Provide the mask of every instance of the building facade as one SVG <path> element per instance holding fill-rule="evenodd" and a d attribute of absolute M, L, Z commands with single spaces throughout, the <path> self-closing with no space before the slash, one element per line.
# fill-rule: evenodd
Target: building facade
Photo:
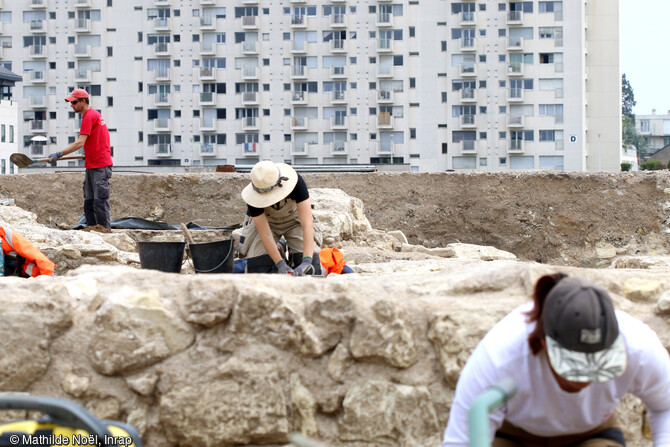
<path fill-rule="evenodd" d="M 0 66 L 0 175 L 4 175 L 17 173 L 19 169 L 10 161 L 11 153 L 19 152 L 18 135 L 17 133 L 19 118 L 18 102 L 13 99 L 13 92 L 15 83 L 21 81 L 21 77 Z"/>
<path fill-rule="evenodd" d="M 635 115 L 636 130 L 645 137 L 649 145 L 648 153 L 652 154 L 662 149 L 670 144 L 670 109 L 666 115 L 656 114 L 655 108 L 650 115 Z"/>
<path fill-rule="evenodd" d="M 22 124 L 18 129 L 24 153 L 40 157 L 64 148 L 77 137 L 79 120 L 63 100 L 74 87 L 85 88 L 91 95 L 91 106 L 101 111 L 110 130 L 115 165 L 133 166 L 250 165 L 263 158 L 299 164 L 351 165 L 374 164 L 385 170 L 442 171 L 450 169 L 505 170 L 513 169 L 618 170 L 621 156 L 621 138 L 618 0 L 553 1 L 331 0 L 138 0 L 0 0 L 0 64 L 24 76 L 17 88 Z M 35 144 L 34 136 L 47 136 L 45 144 Z"/>

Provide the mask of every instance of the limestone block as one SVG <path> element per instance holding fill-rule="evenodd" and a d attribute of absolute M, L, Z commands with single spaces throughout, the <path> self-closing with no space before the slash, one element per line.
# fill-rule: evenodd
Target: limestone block
<path fill-rule="evenodd" d="M 290 429 L 288 414 L 289 403 L 284 392 L 286 385 L 277 373 L 269 372 L 223 377 L 215 377 L 201 383 L 190 380 L 179 381 L 174 384 L 160 397 L 159 408 L 160 422 L 169 441 L 177 445 L 211 447 L 228 446 L 255 443 L 287 443 Z"/>
<path fill-rule="evenodd" d="M 90 384 L 90 377 L 80 376 L 72 373 L 68 373 L 62 380 L 61 385 L 62 389 L 67 393 L 75 397 L 80 397 L 89 390 Z"/>
<path fill-rule="evenodd" d="M 434 316 L 430 324 L 428 335 L 429 340 L 433 342 L 437 352 L 441 369 L 445 379 L 451 388 L 455 389 L 460 373 L 472 351 L 486 333 L 495 323 L 495 319 L 489 316 L 481 315 L 453 315 L 449 313 L 439 313 Z"/>
<path fill-rule="evenodd" d="M 152 288 L 141 290 L 120 287 L 115 295 L 104 302 L 97 312 L 91 331 L 91 339 L 88 349 L 88 358 L 95 370 L 103 374 L 109 375 L 130 373 L 149 366 L 185 349 L 194 342 L 194 333 L 185 323 L 166 309 L 158 299 L 158 291 Z"/>
<path fill-rule="evenodd" d="M 641 278 L 630 278 L 625 281 L 623 288 L 623 290 L 625 297 L 633 301 L 643 302 L 650 301 L 655 301 L 665 288 L 661 281 L 657 280 Z"/>
<path fill-rule="evenodd" d="M 316 436 L 318 432 L 315 416 L 317 407 L 317 403 L 314 397 L 304 385 L 300 382 L 300 378 L 298 374 L 292 374 L 290 378 L 291 388 L 291 401 L 292 407 L 296 416 L 293 421 L 294 424 L 293 431 L 299 431 L 305 435 L 310 436 Z"/>
<path fill-rule="evenodd" d="M 331 238 L 336 241 L 345 240 L 350 240 L 357 236 L 364 234 L 371 229 L 371 225 L 363 213 L 363 204 L 361 200 L 350 196 L 343 191 L 338 189 L 328 188 L 311 188 L 310 193 L 311 199 L 314 206 L 313 214 L 318 219 L 321 224 L 324 238 Z"/>
<path fill-rule="evenodd" d="M 658 300 L 655 310 L 657 314 L 666 315 L 670 315 L 670 291 L 665 291 L 667 292 L 662 293 Z"/>
<path fill-rule="evenodd" d="M 387 234 L 392 237 L 396 239 L 398 242 L 406 244 L 408 243 L 408 241 L 405 235 L 402 231 L 398 230 L 393 230 L 391 231 L 387 231 Z"/>
<path fill-rule="evenodd" d="M 328 366 L 327 368 L 329 376 L 336 382 L 342 382 L 344 373 L 348 367 L 352 364 L 351 356 L 346 346 L 340 344 L 335 349 L 328 362 Z"/>
<path fill-rule="evenodd" d="M 65 288 L 46 281 L 26 280 L 16 277 L 1 278 L 3 291 L 0 295 L 0 344 L 2 351 L 0 358 L 0 391 L 21 391 L 26 390 L 46 373 L 51 360 L 50 348 L 53 342 L 67 328 L 72 325 L 73 311 Z"/>
<path fill-rule="evenodd" d="M 187 295 L 182 298 L 178 303 L 180 315 L 185 321 L 207 327 L 211 327 L 227 320 L 230 315 L 238 296 L 237 290 L 233 283 L 226 283 L 222 284 L 218 287 L 213 287 L 209 278 L 205 278 L 194 276 L 189 282 Z"/>
<path fill-rule="evenodd" d="M 307 337 L 302 352 L 316 356 L 320 356 L 334 348 L 343 338 L 349 334 L 349 328 L 355 317 L 355 311 L 353 301 L 342 294 L 335 297 L 327 297 L 314 300 L 308 303 L 305 309 L 305 317 L 308 322 L 305 329 L 307 333 Z"/>
<path fill-rule="evenodd" d="M 609 243 L 603 240 L 596 242 L 595 247 L 596 253 L 598 258 L 603 259 L 610 259 L 614 258 L 617 254 L 616 247 Z"/>
<path fill-rule="evenodd" d="M 85 407 L 99 419 L 109 419 L 111 420 L 118 419 L 120 411 L 120 404 L 118 399 L 114 397 L 105 397 L 107 398 L 98 399 L 91 401 Z"/>
<path fill-rule="evenodd" d="M 372 381 L 365 384 L 353 386 L 347 391 L 343 404 L 343 415 L 338 424 L 340 441 L 353 441 L 406 446 L 432 446 L 439 445 L 439 435 L 440 427 L 428 389 L 424 386 L 408 386 L 379 381 Z"/>
<path fill-rule="evenodd" d="M 141 395 L 146 396 L 151 396 L 154 392 L 156 385 L 158 381 L 158 375 L 155 371 L 151 370 L 129 377 L 125 378 L 126 382 L 131 389 Z"/>
<path fill-rule="evenodd" d="M 409 326 L 401 319 L 396 305 L 387 301 L 381 300 L 372 305 L 373 316 L 367 317 L 362 315 L 358 318 L 350 340 L 350 351 L 353 357 L 359 360 L 390 365 L 399 368 L 407 368 L 416 362 L 418 355 L 415 345 L 414 336 Z"/>
<path fill-rule="evenodd" d="M 517 259 L 515 255 L 509 252 L 497 249 L 497 248 L 489 246 L 482 246 L 460 243 L 447 244 L 455 251 L 455 256 L 459 258 L 479 259 L 487 261 L 494 260 L 513 260 Z"/>
<path fill-rule="evenodd" d="M 135 240 L 126 233 L 120 232 L 113 232 L 111 233 L 98 233 L 104 242 L 111 245 L 119 250 L 127 252 L 137 252 L 137 246 Z"/>

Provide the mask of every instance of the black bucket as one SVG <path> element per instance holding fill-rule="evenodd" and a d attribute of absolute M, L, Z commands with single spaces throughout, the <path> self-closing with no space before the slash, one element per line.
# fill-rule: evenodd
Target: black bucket
<path fill-rule="evenodd" d="M 193 266 L 196 273 L 232 273 L 234 262 L 233 249 L 234 241 L 232 237 L 228 240 L 202 243 L 189 244 L 189 249 L 193 263 Z"/>
<path fill-rule="evenodd" d="M 146 241 L 136 241 L 139 253 L 141 269 L 152 269 L 170 273 L 180 273 L 184 254 L 185 242 L 168 242 Z"/>

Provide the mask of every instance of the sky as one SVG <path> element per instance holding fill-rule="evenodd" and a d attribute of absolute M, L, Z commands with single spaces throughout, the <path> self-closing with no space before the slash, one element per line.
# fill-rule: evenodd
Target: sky
<path fill-rule="evenodd" d="M 667 114 L 670 109 L 670 36 L 668 32 L 670 25 L 670 0 L 620 0 L 621 34 L 621 69 L 631 84 L 637 104 L 633 110 L 636 115 L 642 115 L 651 114 L 652 109 L 656 109 L 656 114 Z"/>

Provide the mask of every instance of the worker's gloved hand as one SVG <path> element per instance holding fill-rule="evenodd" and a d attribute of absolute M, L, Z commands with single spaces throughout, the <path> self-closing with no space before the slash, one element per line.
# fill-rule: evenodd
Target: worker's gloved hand
<path fill-rule="evenodd" d="M 289 267 L 285 260 L 283 260 L 283 259 L 278 262 L 275 265 L 277 269 L 280 274 L 292 273 L 295 271 Z"/>
<path fill-rule="evenodd" d="M 49 155 L 50 163 L 54 164 L 57 160 L 63 156 L 62 152 L 57 152 Z"/>
<path fill-rule="evenodd" d="M 294 276 L 302 276 L 306 274 L 314 274 L 314 269 L 312 263 L 312 257 L 308 256 L 304 256 L 301 263 L 294 271 Z"/>

